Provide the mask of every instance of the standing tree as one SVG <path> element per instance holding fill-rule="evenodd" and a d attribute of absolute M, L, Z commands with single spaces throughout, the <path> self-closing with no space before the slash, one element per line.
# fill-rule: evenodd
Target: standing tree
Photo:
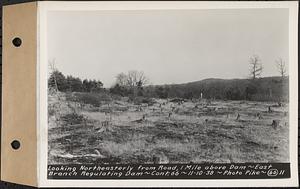
<path fill-rule="evenodd" d="M 250 68 L 250 74 L 252 79 L 255 79 L 259 77 L 260 76 L 261 76 L 263 68 L 262 65 L 261 61 L 258 55 L 252 55 L 254 56 L 250 57 L 250 62 L 249 60 Z"/>
<path fill-rule="evenodd" d="M 128 86 L 133 87 L 137 86 L 138 87 L 142 87 L 148 83 L 148 79 L 145 75 L 144 72 L 140 71 L 132 70 L 133 71 L 129 71 L 127 77 L 127 82 Z"/>
<path fill-rule="evenodd" d="M 132 70 L 133 71 L 129 71 L 128 74 L 121 73 L 116 76 L 116 84 L 120 85 L 121 86 L 133 88 L 136 87 L 140 87 L 140 88 L 144 86 L 148 83 L 148 79 L 145 75 L 144 72 L 140 71 Z"/>
<path fill-rule="evenodd" d="M 67 90 L 68 88 L 68 84 L 66 78 L 63 73 L 58 70 L 56 66 L 56 62 L 54 58 L 53 60 L 49 61 L 49 72 L 50 70 L 48 81 L 48 87 L 50 91 L 56 92 L 60 91 L 63 92 Z"/>
<path fill-rule="evenodd" d="M 286 71 L 287 73 L 285 61 L 281 58 L 278 58 L 278 60 L 276 60 L 277 67 L 279 72 L 281 76 L 282 77 L 286 76 Z"/>
<path fill-rule="evenodd" d="M 50 75 L 49 73 L 50 77 L 48 81 L 48 86 L 50 90 L 54 90 L 56 93 L 58 90 L 58 88 L 56 74 L 54 74 L 58 71 L 55 65 L 55 59 L 54 59 L 50 61 L 49 62 L 48 66 L 49 64 Z"/>
<path fill-rule="evenodd" d="M 147 83 L 148 85 L 148 79 L 142 71 L 140 71 L 132 70 L 128 72 L 128 74 L 121 73 L 116 76 L 116 83 L 112 90 L 116 92 L 117 93 L 121 93 L 121 88 L 123 92 L 122 93 L 125 91 L 129 94 L 133 94 L 133 96 L 138 96 L 136 95 L 142 96 L 143 94 L 143 88 Z"/>
<path fill-rule="evenodd" d="M 117 75 L 116 78 L 116 84 L 118 84 L 120 86 L 127 86 L 127 82 L 128 78 L 126 74 L 125 73 L 121 73 Z"/>

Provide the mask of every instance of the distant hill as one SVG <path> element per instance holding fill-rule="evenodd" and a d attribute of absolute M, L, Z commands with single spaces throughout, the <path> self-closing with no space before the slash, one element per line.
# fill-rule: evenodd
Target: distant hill
<path fill-rule="evenodd" d="M 211 78 L 198 81 L 181 84 L 162 85 L 156 86 L 146 87 L 147 93 L 152 94 L 150 90 L 155 90 L 161 98 L 171 97 L 192 98 L 200 98 L 201 92 L 204 98 L 236 100 L 244 100 L 267 101 L 288 101 L 289 84 L 288 77 L 263 77 L 265 78 L 251 79 L 223 79 Z"/>

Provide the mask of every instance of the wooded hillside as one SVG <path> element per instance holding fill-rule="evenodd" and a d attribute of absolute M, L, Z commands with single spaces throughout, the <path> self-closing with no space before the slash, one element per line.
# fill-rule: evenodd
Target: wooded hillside
<path fill-rule="evenodd" d="M 200 98 L 202 92 L 203 98 L 212 99 L 235 100 L 244 100 L 267 101 L 288 101 L 288 96 L 289 84 L 288 77 L 264 77 L 266 78 L 250 79 L 207 79 L 199 81 L 182 84 L 167 85 L 159 86 L 149 86 L 144 89 L 148 92 L 144 92 L 151 96 L 155 94 L 156 95 L 161 98 L 172 98 L 176 97 L 185 98 Z"/>

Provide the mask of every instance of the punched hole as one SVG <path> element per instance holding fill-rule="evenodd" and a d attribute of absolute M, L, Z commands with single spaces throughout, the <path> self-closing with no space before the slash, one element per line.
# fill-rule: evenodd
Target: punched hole
<path fill-rule="evenodd" d="M 15 150 L 19 149 L 21 144 L 20 143 L 18 140 L 15 140 L 11 142 L 11 145 L 14 150 Z"/>
<path fill-rule="evenodd" d="M 17 37 L 13 39 L 12 42 L 15 47 L 20 47 L 22 43 L 22 40 L 18 37 Z"/>

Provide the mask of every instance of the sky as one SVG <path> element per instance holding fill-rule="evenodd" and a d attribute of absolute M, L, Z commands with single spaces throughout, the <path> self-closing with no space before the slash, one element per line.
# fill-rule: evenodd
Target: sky
<path fill-rule="evenodd" d="M 104 87 L 111 87 L 115 82 L 116 75 L 122 72 L 126 73 L 131 70 L 143 71 L 152 85 L 161 84 L 173 84 L 190 82 L 210 78 L 220 78 L 225 79 L 249 77 L 249 60 L 252 55 L 258 55 L 263 65 L 263 77 L 279 75 L 275 60 L 281 57 L 288 65 L 288 9 L 276 9 L 238 9 L 198 10 L 148 10 L 106 11 L 57 11 L 49 12 L 47 16 L 47 49 L 49 62 L 55 61 L 56 66 L 64 75 L 71 75 L 84 79 L 95 79 L 100 80 L 104 83 Z"/>

